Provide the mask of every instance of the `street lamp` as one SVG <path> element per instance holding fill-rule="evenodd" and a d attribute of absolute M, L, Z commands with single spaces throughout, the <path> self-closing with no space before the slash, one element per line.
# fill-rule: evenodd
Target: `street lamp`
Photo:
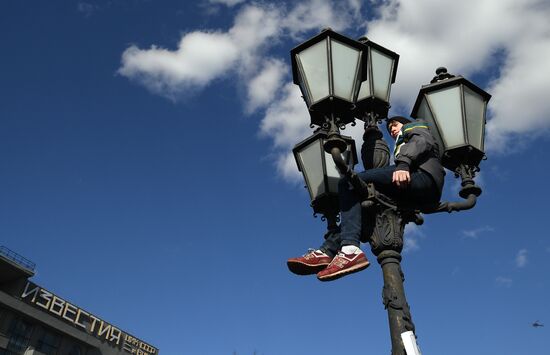
<path fill-rule="evenodd" d="M 361 84 L 367 74 L 364 68 L 366 63 L 363 51 L 363 46 L 358 42 L 341 35 L 329 29 L 324 29 L 321 33 L 291 50 L 293 80 L 300 88 L 309 110 L 312 124 L 320 126 L 331 120 L 339 126 L 352 122 L 354 119 L 351 111 L 354 106 Z"/>
<path fill-rule="evenodd" d="M 484 130 L 486 119 L 486 108 L 491 95 L 461 76 L 455 76 L 448 73 L 446 68 L 441 67 L 436 70 L 436 75 L 429 84 L 421 88 L 410 116 L 422 118 L 428 122 L 432 128 L 432 133 L 439 147 L 442 165 L 462 178 L 462 188 L 459 194 L 468 201 L 458 205 L 454 203 L 439 207 L 440 209 L 449 211 L 474 207 L 476 199 L 481 193 L 481 189 L 475 185 L 473 179 L 479 168 L 479 164 L 485 156 L 484 150 Z"/>
<path fill-rule="evenodd" d="M 364 81 L 361 83 L 361 87 L 357 98 L 355 111 L 357 118 L 367 121 L 365 116 L 375 114 L 378 119 L 386 118 L 390 107 L 389 103 L 391 90 L 391 86 L 395 81 L 399 58 L 398 54 L 370 40 L 366 37 L 361 37 L 358 41 L 364 45 L 363 51 L 366 53 L 367 61 L 367 74 Z"/>
<path fill-rule="evenodd" d="M 383 118 L 387 118 L 390 102 L 391 86 L 395 81 L 399 58 L 398 54 L 370 40 L 366 37 L 361 37 L 358 41 L 363 44 L 363 51 L 367 59 L 366 70 L 367 74 L 361 85 L 354 110 L 354 115 L 365 122 L 365 133 L 363 137 L 364 140 L 361 155 L 364 167 L 366 169 L 382 167 L 389 165 L 389 148 L 387 143 L 383 138 L 383 133 L 379 130 L 378 125 Z"/>
<path fill-rule="evenodd" d="M 337 226 L 337 217 L 339 212 L 338 191 L 338 185 L 341 175 L 332 157 L 323 149 L 329 138 L 327 131 L 321 129 L 295 146 L 293 153 L 299 169 L 302 173 L 311 198 L 311 205 L 315 214 L 322 214 L 327 220 L 328 230 L 334 230 Z M 348 169 L 352 170 L 357 161 L 356 149 L 354 140 L 349 137 L 341 136 L 346 144 L 346 148 L 342 155 L 342 159 L 345 163 Z"/>
<path fill-rule="evenodd" d="M 353 171 L 353 166 L 357 161 L 353 139 L 341 137 L 339 129 L 349 123 L 354 122 L 353 111 L 362 82 L 365 81 L 367 60 L 364 45 L 326 28 L 317 35 L 291 50 L 291 58 L 294 84 L 299 85 L 310 114 L 311 126 L 319 125 L 318 133 L 295 147 L 294 152 L 299 168 L 303 172 L 310 195 L 315 213 L 321 213 L 327 218 L 329 230 L 335 227 L 338 213 L 337 182 L 343 175 L 348 175 L 355 183 L 360 183 Z M 332 155 L 332 161 L 327 164 L 326 153 Z M 316 163 L 321 163 L 323 167 L 314 167 Z M 323 150 L 313 148 L 322 146 Z M 350 149 L 354 149 L 350 153 L 346 154 Z M 319 145 L 312 143 L 319 141 Z"/>
<path fill-rule="evenodd" d="M 365 38 L 357 42 L 327 29 L 292 50 L 291 55 L 294 83 L 299 85 L 311 117 L 311 127 L 319 126 L 312 136 L 297 145 L 293 151 L 299 170 L 303 173 L 315 213 L 321 213 L 327 218 L 329 231 L 337 228 L 338 200 L 338 182 L 341 177 L 349 178 L 362 202 L 363 218 L 371 228 L 363 228 L 361 241 L 369 241 L 371 249 L 382 269 L 384 281 L 382 296 L 384 305 L 387 310 L 392 346 L 392 355 L 418 355 L 415 330 L 403 286 L 404 276 L 401 266 L 404 226 L 411 221 L 421 225 L 420 211 L 398 204 L 375 190 L 373 185 L 364 183 L 352 169 L 357 161 L 354 142 L 348 137 L 342 137 L 338 129 L 354 121 L 354 116 L 365 121 L 364 143 L 361 154 L 365 170 L 389 165 L 389 149 L 378 127 L 380 120 L 387 117 L 392 83 L 395 79 L 399 55 Z M 429 206 L 421 211 L 426 213 L 458 211 L 472 208 L 481 192 L 472 180 L 484 155 L 483 142 L 486 108 L 490 95 L 464 78 L 449 75 L 444 68 L 438 68 L 436 78 L 421 89 L 411 116 L 427 119 L 440 149 L 444 166 L 462 177 L 462 188 L 459 195 L 467 200 L 462 202 L 444 202 L 436 206 Z"/>

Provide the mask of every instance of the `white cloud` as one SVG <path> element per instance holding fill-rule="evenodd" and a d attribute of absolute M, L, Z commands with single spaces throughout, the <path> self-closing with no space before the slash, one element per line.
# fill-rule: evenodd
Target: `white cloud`
<path fill-rule="evenodd" d="M 463 230 L 462 233 L 463 238 L 474 239 L 478 239 L 480 235 L 480 234 L 488 232 L 493 232 L 494 228 L 490 226 L 484 226 L 470 230 Z"/>
<path fill-rule="evenodd" d="M 256 86 L 262 81 L 269 81 L 269 90 L 261 95 L 251 87 L 247 88 L 248 96 L 255 100 L 244 108 L 251 112 L 270 101 L 276 89 L 282 85 L 283 74 L 291 72 L 288 67 L 283 67 L 281 59 L 267 58 L 265 52 L 285 35 L 299 36 L 305 31 L 331 26 L 339 31 L 350 25 L 348 20 L 353 11 L 345 6 L 338 12 L 334 11 L 332 3 L 322 0 L 308 0 L 288 9 L 281 5 L 258 3 L 244 6 L 238 13 L 231 28 L 226 32 L 218 30 L 205 30 L 195 31 L 183 34 L 176 50 L 160 48 L 154 45 L 147 49 L 141 49 L 133 44 L 122 53 L 121 67 L 117 71 L 122 75 L 138 82 L 154 93 L 159 94 L 174 100 L 190 92 L 196 93 L 215 80 L 230 75 L 237 74 L 242 82 L 249 82 L 251 86 Z M 229 5 L 237 3 L 227 0 L 219 2 Z M 272 67 L 262 66 L 267 61 Z"/>
<path fill-rule="evenodd" d="M 352 12 L 354 16 L 358 18 L 361 14 L 362 4 L 362 0 L 347 0 L 347 2 L 351 12 Z"/>
<path fill-rule="evenodd" d="M 238 60 L 238 49 L 229 36 L 219 33 L 194 32 L 186 35 L 180 40 L 178 51 L 171 51 L 153 46 L 149 49 L 143 51 L 134 45 L 125 50 L 122 56 L 122 66 L 119 70 L 119 73 L 139 82 L 155 93 L 175 99 L 179 93 L 186 89 L 192 88 L 203 87 L 215 78 L 225 74 L 230 66 Z"/>
<path fill-rule="evenodd" d="M 350 4 L 354 6 L 354 1 L 338 4 L 338 9 L 335 9 L 332 2 L 324 0 L 309 0 L 300 2 L 286 14 L 284 19 L 281 24 L 286 29 L 291 32 L 294 37 L 302 34 L 303 32 L 313 30 L 319 31 L 324 28 L 329 27 L 337 31 L 344 30 L 350 26 L 355 12 L 358 8 L 349 8 Z"/>
<path fill-rule="evenodd" d="M 526 249 L 522 249 L 518 251 L 518 252 L 515 259 L 516 266 L 519 268 L 521 268 L 525 267 L 528 261 L 528 252 Z"/>
<path fill-rule="evenodd" d="M 417 251 L 420 249 L 419 240 L 425 238 L 425 235 L 419 227 L 416 224 L 410 223 L 405 226 L 404 240 L 404 244 L 403 253 L 409 253 Z"/>
<path fill-rule="evenodd" d="M 281 60 L 275 59 L 270 59 L 265 62 L 263 68 L 256 76 L 249 80 L 247 96 L 248 100 L 246 106 L 246 111 L 249 113 L 253 112 L 260 107 L 265 107 L 276 95 L 283 83 L 283 78 L 288 70 L 288 67 Z"/>
<path fill-rule="evenodd" d="M 153 45 L 148 49 L 140 49 L 134 45 L 126 49 L 122 55 L 122 64 L 118 72 L 122 75 L 137 81 L 155 93 L 174 99 L 190 91 L 196 92 L 214 80 L 236 72 L 251 76 L 257 69 L 261 50 L 271 37 L 275 37 L 279 31 L 280 13 L 276 8 L 269 6 L 247 6 L 236 16 L 233 27 L 227 32 L 215 31 L 195 31 L 183 35 L 176 50 L 163 49 Z"/>
<path fill-rule="evenodd" d="M 500 276 L 499 276 L 495 279 L 496 285 L 508 288 L 512 287 L 513 281 L 512 279 Z"/>
<path fill-rule="evenodd" d="M 309 115 L 306 107 L 301 97 L 299 88 L 291 83 L 287 83 L 281 90 L 281 95 L 267 107 L 266 114 L 260 125 L 260 134 L 271 138 L 274 143 L 274 148 L 277 153 L 277 167 L 282 176 L 290 180 L 296 181 L 299 177 L 298 173 L 291 150 L 293 146 L 311 134 L 309 126 Z"/>

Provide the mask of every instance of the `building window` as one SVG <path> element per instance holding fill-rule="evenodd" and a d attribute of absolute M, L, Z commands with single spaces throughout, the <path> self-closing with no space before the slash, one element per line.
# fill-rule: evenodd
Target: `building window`
<path fill-rule="evenodd" d="M 36 349 L 46 355 L 57 355 L 57 350 L 58 350 L 61 338 L 58 334 L 44 329 L 44 332 L 40 340 L 38 341 Z"/>
<path fill-rule="evenodd" d="M 80 346 L 76 345 L 73 345 L 70 352 L 69 351 L 68 355 L 82 355 L 82 352 Z"/>
<path fill-rule="evenodd" d="M 9 339 L 8 345 L 6 349 L 1 351 L 0 354 L 5 355 L 10 355 L 23 354 L 27 349 L 32 332 L 33 329 L 32 324 L 20 318 L 15 318 L 12 322 L 8 333 Z"/>

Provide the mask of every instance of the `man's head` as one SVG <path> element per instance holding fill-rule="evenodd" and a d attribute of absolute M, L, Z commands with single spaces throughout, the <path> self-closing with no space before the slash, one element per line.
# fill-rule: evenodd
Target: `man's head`
<path fill-rule="evenodd" d="M 387 119 L 387 129 L 391 136 L 395 139 L 403 126 L 404 125 L 412 122 L 411 120 L 405 117 L 401 116 L 394 116 L 392 117 Z"/>

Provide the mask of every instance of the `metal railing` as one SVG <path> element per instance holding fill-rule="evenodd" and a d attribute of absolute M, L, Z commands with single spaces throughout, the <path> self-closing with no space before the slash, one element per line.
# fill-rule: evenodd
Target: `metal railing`
<path fill-rule="evenodd" d="M 0 246 L 0 254 L 8 259 L 29 270 L 34 272 L 36 265 L 35 263 L 29 260 L 15 252 L 4 246 Z"/>

